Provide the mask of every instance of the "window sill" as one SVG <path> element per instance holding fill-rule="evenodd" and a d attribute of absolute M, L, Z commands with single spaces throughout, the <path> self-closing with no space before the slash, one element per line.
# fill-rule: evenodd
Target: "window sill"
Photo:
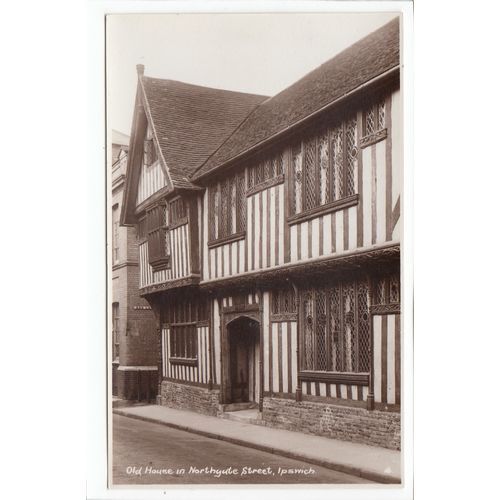
<path fill-rule="evenodd" d="M 284 173 L 277 176 L 272 178 L 271 178 L 259 183 L 259 184 L 255 185 L 251 188 L 247 189 L 246 196 L 249 197 L 259 192 L 277 185 L 284 183 Z"/>
<path fill-rule="evenodd" d="M 348 372 L 350 373 L 334 372 L 317 372 L 301 371 L 298 377 L 300 381 L 309 381 L 331 383 L 362 385 L 368 386 L 369 382 L 369 373 L 356 373 Z"/>
<path fill-rule="evenodd" d="M 246 231 L 240 231 L 242 232 L 235 233 L 231 235 L 213 240 L 208 242 L 208 248 L 213 248 L 244 239 L 246 236 Z"/>
<path fill-rule="evenodd" d="M 306 221 L 324 215 L 337 211 L 352 207 L 357 205 L 359 200 L 359 195 L 356 194 L 351 196 L 325 204 L 289 217 L 288 220 L 288 224 L 292 225 Z"/>
<path fill-rule="evenodd" d="M 374 144 L 387 138 L 388 132 L 387 133 L 387 128 L 384 128 L 373 133 L 365 136 L 360 139 L 360 148 L 364 148 Z"/>
<path fill-rule="evenodd" d="M 170 357 L 169 360 L 170 364 L 175 365 L 193 366 L 197 366 L 198 362 L 197 358 L 180 358 Z"/>

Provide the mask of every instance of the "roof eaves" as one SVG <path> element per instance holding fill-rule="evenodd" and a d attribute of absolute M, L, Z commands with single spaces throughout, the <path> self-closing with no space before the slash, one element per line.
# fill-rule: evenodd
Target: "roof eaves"
<path fill-rule="evenodd" d="M 252 111 L 218 149 L 199 167 L 190 176 L 193 181 L 198 181 L 229 164 L 236 161 L 273 141 L 317 115 L 340 103 L 345 99 L 353 95 L 368 86 L 399 71 L 400 65 L 399 63 L 385 71 L 336 98 L 320 108 L 305 116 L 275 133 L 258 142 L 241 152 L 225 160 L 221 163 L 216 165 L 202 174 L 196 175 L 209 161 L 215 154 L 234 134 L 243 124 L 254 113 L 256 108 Z"/>

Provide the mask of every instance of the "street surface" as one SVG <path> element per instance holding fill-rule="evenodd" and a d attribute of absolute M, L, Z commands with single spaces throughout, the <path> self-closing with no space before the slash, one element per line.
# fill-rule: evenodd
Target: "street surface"
<path fill-rule="evenodd" d="M 209 438 L 164 426 L 118 415 L 113 415 L 113 485 L 176 484 L 311 484 L 315 483 L 338 484 L 371 483 L 368 480 L 303 462 Z"/>

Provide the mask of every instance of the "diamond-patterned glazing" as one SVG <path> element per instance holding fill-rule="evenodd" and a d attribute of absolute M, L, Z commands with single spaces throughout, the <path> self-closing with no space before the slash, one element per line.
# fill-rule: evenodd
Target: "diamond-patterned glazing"
<path fill-rule="evenodd" d="M 314 370 L 313 340 L 314 334 L 313 309 L 313 293 L 309 291 L 305 293 L 304 300 L 304 346 L 305 350 L 304 361 L 306 370 Z"/>
<path fill-rule="evenodd" d="M 355 328 L 354 305 L 354 284 L 351 283 L 343 286 L 343 301 L 342 301 L 344 321 L 343 330 L 344 365 L 344 371 L 350 372 L 354 371 L 355 365 Z"/>
<path fill-rule="evenodd" d="M 368 372 L 370 364 L 370 355 L 369 351 L 370 347 L 370 319 L 368 306 L 369 294 L 369 290 L 367 282 L 363 281 L 363 282 L 358 283 L 357 289 L 358 309 L 358 361 L 357 372 Z"/>
<path fill-rule="evenodd" d="M 385 101 L 381 101 L 378 105 L 378 130 L 380 130 L 384 129 L 386 125 L 385 122 Z"/>
<path fill-rule="evenodd" d="M 332 201 L 342 198 L 343 194 L 343 175 L 344 155 L 343 140 L 344 136 L 343 131 L 343 127 L 339 126 L 332 130 L 331 139 L 332 170 L 332 184 L 331 189 Z"/>
<path fill-rule="evenodd" d="M 245 182 L 244 173 L 242 172 L 236 176 L 236 211 L 237 231 L 241 231 L 245 230 L 246 226 L 246 205 L 245 186 Z"/>
<path fill-rule="evenodd" d="M 397 275 L 391 275 L 389 279 L 389 302 L 392 303 L 399 303 L 400 301 L 400 295 L 399 276 Z"/>
<path fill-rule="evenodd" d="M 228 235 L 229 209 L 228 211 L 229 205 L 229 178 L 221 182 L 221 211 L 220 232 L 220 236 L 223 237 Z"/>
<path fill-rule="evenodd" d="M 302 153 L 300 144 L 293 148 L 292 153 L 292 157 L 294 180 L 294 213 L 298 213 L 302 212 L 302 184 L 303 180 L 302 171 Z"/>
<path fill-rule="evenodd" d="M 316 364 L 315 369 L 321 371 L 327 371 L 327 343 L 326 330 L 327 326 L 326 307 L 326 293 L 322 290 L 317 290 L 315 295 L 316 309 L 316 354 L 315 358 Z"/>
<path fill-rule="evenodd" d="M 366 111 L 365 116 L 365 135 L 370 135 L 376 132 L 376 111 L 375 106 L 372 106 Z"/>
<path fill-rule="evenodd" d="M 332 371 L 342 371 L 342 355 L 340 343 L 341 317 L 340 287 L 336 287 L 330 290 L 329 297 L 330 304 L 329 305 L 330 327 L 329 329 L 331 337 L 331 341 L 332 350 L 331 355 Z"/>
<path fill-rule="evenodd" d="M 305 143 L 305 193 L 304 200 L 305 204 L 304 209 L 307 210 L 316 207 L 316 185 L 317 187 L 315 172 L 315 142 L 314 138 Z"/>
<path fill-rule="evenodd" d="M 320 181 L 320 204 L 322 205 L 328 203 L 330 197 L 329 190 L 330 192 L 329 180 L 330 176 L 329 167 L 328 137 L 327 132 L 319 137 L 318 148 L 319 163 Z"/>
<path fill-rule="evenodd" d="M 346 158 L 347 162 L 346 177 L 346 197 L 355 194 L 356 190 L 356 180 L 357 158 L 357 132 L 356 119 L 351 119 L 346 125 Z"/>

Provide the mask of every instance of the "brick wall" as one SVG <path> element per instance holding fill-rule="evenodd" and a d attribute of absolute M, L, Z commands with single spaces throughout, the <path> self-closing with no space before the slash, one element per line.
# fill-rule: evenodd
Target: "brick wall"
<path fill-rule="evenodd" d="M 392 449 L 400 450 L 400 414 L 395 412 L 369 411 L 363 408 L 333 405 L 314 402 L 297 402 L 293 400 L 265 397 L 263 407 L 263 420 L 270 426 L 343 440 L 355 442 Z"/>
<path fill-rule="evenodd" d="M 202 387 L 194 386 L 163 380 L 161 384 L 161 394 L 159 400 L 159 404 L 173 408 L 194 411 L 208 415 L 216 416 L 218 411 L 219 399 L 219 390 L 212 390 Z"/>
<path fill-rule="evenodd" d="M 118 369 L 116 372 L 117 392 L 117 396 L 123 399 L 132 400 L 147 401 L 154 403 L 157 394 L 158 382 L 158 375 L 157 370 L 151 371 L 123 370 Z"/>

